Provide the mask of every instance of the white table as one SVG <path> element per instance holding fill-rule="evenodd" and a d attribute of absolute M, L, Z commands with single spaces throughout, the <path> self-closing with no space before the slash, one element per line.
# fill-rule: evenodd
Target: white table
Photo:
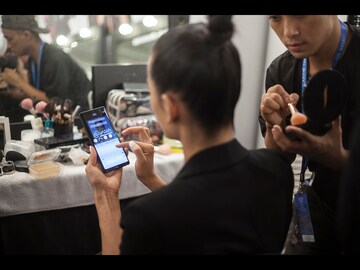
<path fill-rule="evenodd" d="M 85 173 L 85 165 L 63 165 L 60 175 L 57 177 L 41 180 L 37 180 L 28 173 L 17 172 L 11 175 L 5 175 L 0 177 L 0 217 L 4 217 L 21 214 L 69 208 L 94 204 L 92 190 Z M 124 173 L 119 196 L 119 200 L 138 196 L 151 192 L 137 178 L 135 172 L 135 155 L 131 152 L 129 152 L 130 165 L 124 167 Z M 171 181 L 183 165 L 184 159 L 183 154 L 176 154 L 166 155 L 155 154 L 154 163 L 156 172 L 167 182 Z"/>

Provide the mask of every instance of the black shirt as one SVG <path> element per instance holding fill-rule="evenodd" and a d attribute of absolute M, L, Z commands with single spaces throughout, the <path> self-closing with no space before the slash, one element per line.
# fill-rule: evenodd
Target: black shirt
<path fill-rule="evenodd" d="M 360 108 L 360 29 L 353 26 L 349 25 L 352 36 L 351 42 L 344 54 L 339 61 L 335 68 L 337 70 L 344 75 L 348 86 L 345 95 L 345 109 L 341 116 L 341 121 L 343 134 L 343 145 L 345 149 L 350 149 L 349 144 L 351 133 L 353 129 L 355 121 L 357 108 Z M 297 93 L 300 98 L 296 108 L 301 112 L 301 87 L 302 59 L 296 59 L 287 51 L 275 59 L 267 69 L 265 85 L 267 89 L 276 84 L 281 84 L 288 93 Z M 335 211 L 339 192 L 339 182 L 341 175 L 341 170 L 335 170 L 319 164 L 315 164 L 315 178 L 313 183 L 313 187 L 316 192 L 326 204 Z M 266 128 L 263 121 L 260 116 L 261 131 L 265 134 Z"/>
<path fill-rule="evenodd" d="M 293 175 L 290 163 L 275 151 L 265 149 L 248 151 L 240 145 L 235 139 L 228 143 L 210 148 L 198 153 L 187 162 L 172 183 L 129 204 L 123 212 L 121 225 L 124 229 L 121 247 L 121 254 L 241 254 L 280 253 L 283 247 L 291 218 L 291 207 L 293 187 Z"/>
<path fill-rule="evenodd" d="M 360 224 L 360 177 L 358 168 L 360 157 L 360 118 L 358 118 L 356 132 L 354 132 L 352 149 L 350 154 L 350 158 L 341 180 L 341 184 L 338 210 L 337 217 L 337 222 L 339 226 L 342 249 L 343 254 L 360 254 L 360 236 L 359 232 Z"/>
<path fill-rule="evenodd" d="M 88 109 L 87 96 L 91 88 L 91 82 L 87 77 L 85 71 L 67 54 L 60 49 L 50 44 L 44 43 L 43 51 L 41 59 L 40 72 L 40 90 L 46 92 L 48 98 L 59 97 L 63 100 L 67 98 L 71 99 L 74 103 L 74 105 L 81 105 L 81 111 Z M 26 66 L 29 70 L 31 84 L 34 85 L 31 74 L 31 61 L 29 60 Z"/>

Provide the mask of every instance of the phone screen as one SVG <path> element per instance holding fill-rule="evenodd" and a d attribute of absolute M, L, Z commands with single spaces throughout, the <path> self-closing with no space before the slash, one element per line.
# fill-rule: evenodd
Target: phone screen
<path fill-rule="evenodd" d="M 123 148 L 119 148 L 114 145 L 120 143 L 119 138 L 112 125 L 108 117 L 106 112 L 105 107 L 99 107 L 91 110 L 80 113 L 80 117 L 86 130 L 88 136 L 91 141 L 91 143 L 97 151 L 98 159 L 102 167 L 104 172 L 108 172 L 119 168 L 129 164 L 128 158 Z"/>

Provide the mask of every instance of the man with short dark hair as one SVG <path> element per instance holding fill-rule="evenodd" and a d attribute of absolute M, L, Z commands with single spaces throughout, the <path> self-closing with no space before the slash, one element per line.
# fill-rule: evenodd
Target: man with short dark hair
<path fill-rule="evenodd" d="M 292 237 L 286 247 L 285 254 L 338 254 L 342 251 L 338 236 L 338 229 L 335 222 L 335 215 L 338 205 L 339 189 L 341 181 L 341 175 L 347 162 L 351 148 L 350 137 L 354 129 L 360 102 L 359 90 L 360 86 L 360 56 L 359 52 L 360 44 L 360 29 L 342 21 L 335 15 L 269 15 L 269 24 L 282 42 L 287 47 L 287 51 L 278 56 L 269 66 L 266 73 L 266 92 L 262 97 L 260 108 L 261 114 L 259 119 L 267 148 L 278 150 L 293 160 L 297 154 L 302 155 L 303 159 L 301 170 L 301 182 L 307 191 L 307 198 L 309 205 L 306 209 L 311 218 L 297 224 L 292 230 Z M 329 69 L 337 70 L 345 79 L 347 85 L 343 92 L 345 103 L 340 116 L 331 123 L 331 129 L 322 135 L 313 134 L 299 127 L 285 124 L 291 114 L 288 108 L 288 102 L 296 105 L 297 110 L 304 113 L 303 106 L 304 95 L 308 82 L 320 72 Z M 313 235 L 313 240 L 302 241 L 300 233 L 305 231 L 304 235 Z M 308 185 L 304 178 L 308 169 L 313 175 Z M 300 140 L 294 141 L 287 137 L 284 133 L 292 133 Z M 300 214 L 294 217 L 304 218 L 304 208 L 296 208 Z M 323 101 L 330 100 L 327 95 L 324 90 Z M 299 195 L 304 193 L 299 189 Z M 301 195 L 295 198 L 305 198 Z M 312 121 L 317 122 L 318 118 Z"/>

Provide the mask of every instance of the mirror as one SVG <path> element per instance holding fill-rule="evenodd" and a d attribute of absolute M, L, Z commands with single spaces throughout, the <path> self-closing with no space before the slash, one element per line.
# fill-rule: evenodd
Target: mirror
<path fill-rule="evenodd" d="M 169 29 L 169 16 L 165 15 L 54 15 L 44 16 L 42 15 L 38 18 L 51 30 L 50 34 L 44 35 L 47 42 L 59 47 L 69 54 L 84 68 L 89 79 L 91 79 L 91 66 L 94 64 L 115 63 L 120 64 L 133 64 L 146 62 L 155 41 L 159 37 Z"/>
<path fill-rule="evenodd" d="M 39 34 L 42 40 L 60 48 L 71 56 L 85 71 L 88 78 L 91 82 L 92 76 L 92 65 L 97 64 L 135 64 L 146 63 L 152 47 L 156 40 L 170 28 L 174 27 L 180 24 L 188 23 L 189 19 L 189 15 L 36 15 L 37 22 L 39 27 L 49 29 L 51 33 L 45 34 Z M 8 116 L 11 122 L 17 122 L 22 121 L 23 115 L 15 117 L 16 112 L 22 110 L 19 106 L 20 100 L 10 101 L 5 99 L 0 96 L 0 115 Z M 0 56 L 5 53 L 6 45 L 6 41 L 3 37 L 0 28 Z M 1 104 L 2 102 L 6 102 L 7 106 L 11 103 L 11 109 L 3 110 Z"/>

